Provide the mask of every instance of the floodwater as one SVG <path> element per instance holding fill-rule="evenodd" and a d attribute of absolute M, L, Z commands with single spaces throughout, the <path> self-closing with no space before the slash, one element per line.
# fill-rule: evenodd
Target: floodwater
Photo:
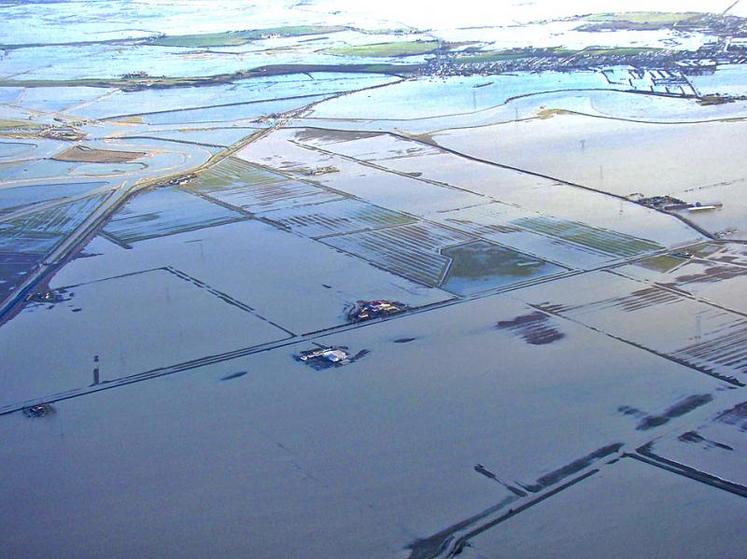
<path fill-rule="evenodd" d="M 338 101 L 329 102 L 317 108 L 312 115 L 316 118 L 390 119 L 409 119 L 440 116 L 477 111 L 503 104 L 511 98 L 534 93 L 558 90 L 591 89 L 612 89 L 601 74 L 594 72 L 578 72 L 570 73 L 552 72 L 530 73 L 522 73 L 500 75 L 439 78 L 422 78 L 405 82 L 395 87 L 354 94 Z"/>

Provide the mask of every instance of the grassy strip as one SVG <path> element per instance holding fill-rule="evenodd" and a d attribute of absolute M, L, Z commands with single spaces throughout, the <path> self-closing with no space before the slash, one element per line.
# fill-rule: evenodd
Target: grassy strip
<path fill-rule="evenodd" d="M 29 121 L 22 120 L 4 119 L 0 119 L 0 130 L 17 129 L 40 129 L 42 125 Z"/>
<path fill-rule="evenodd" d="M 700 17 L 703 15 L 695 12 L 667 12 L 645 11 L 639 11 L 635 12 L 623 12 L 592 14 L 584 17 L 585 21 L 601 23 L 604 22 L 618 22 L 634 24 L 647 24 L 670 25 Z"/>
<path fill-rule="evenodd" d="M 616 13 L 595 14 L 586 16 L 581 20 L 587 22 L 577 29 L 589 32 L 615 30 L 638 30 L 636 31 L 667 29 L 676 27 L 685 28 L 690 28 L 701 25 L 708 25 L 710 16 L 692 12 L 673 13 L 665 12 L 622 12 Z"/>
<path fill-rule="evenodd" d="M 43 79 L 29 80 L 0 80 L 0 87 L 81 87 L 114 88 L 130 91 L 187 87 L 194 87 L 223 84 L 261 76 L 270 76 L 306 73 L 363 73 L 396 75 L 412 73 L 419 69 L 419 65 L 395 64 L 333 64 L 325 65 L 287 64 L 285 65 L 271 65 L 229 74 L 195 77 L 162 77 L 140 76 L 122 78 L 58 80 Z"/>
<path fill-rule="evenodd" d="M 202 34 L 163 36 L 148 40 L 149 44 L 160 46 L 198 48 L 229 46 L 240 46 L 255 41 L 277 36 L 282 37 L 298 37 L 321 34 L 334 33 L 346 30 L 345 26 L 321 26 L 308 25 L 304 26 L 288 26 L 262 29 Z"/>
<path fill-rule="evenodd" d="M 374 57 L 399 57 L 419 55 L 432 53 L 439 48 L 440 44 L 438 41 L 400 41 L 359 45 L 350 45 L 331 48 L 324 51 L 324 53 L 339 56 Z"/>

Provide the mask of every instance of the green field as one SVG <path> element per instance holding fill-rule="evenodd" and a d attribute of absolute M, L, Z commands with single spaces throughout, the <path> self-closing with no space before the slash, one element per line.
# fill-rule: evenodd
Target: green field
<path fill-rule="evenodd" d="M 660 272 L 665 273 L 682 264 L 687 261 L 687 259 L 670 255 L 662 255 L 640 260 L 642 261 L 637 262 L 638 265 L 648 269 Z"/>
<path fill-rule="evenodd" d="M 657 243 L 618 232 L 594 227 L 582 223 L 542 216 L 520 218 L 512 222 L 512 224 L 531 231 L 554 237 L 612 255 L 623 257 L 630 257 L 643 253 L 662 249 L 663 247 Z"/>
<path fill-rule="evenodd" d="M 285 75 L 318 72 L 347 73 L 374 73 L 398 75 L 415 72 L 418 68 L 418 64 L 396 64 L 388 63 L 370 64 L 362 63 L 360 64 L 280 64 L 263 66 L 229 74 L 219 74 L 210 76 L 168 77 L 142 76 L 98 79 L 94 78 L 66 79 L 61 80 L 45 79 L 18 80 L 14 79 L 0 79 L 0 87 L 23 87 L 27 88 L 50 87 L 83 87 L 116 88 L 128 91 L 134 91 L 146 89 L 163 89 L 185 87 L 195 87 L 229 83 L 255 77 Z"/>
<path fill-rule="evenodd" d="M 507 50 L 491 50 L 472 52 L 469 54 L 455 56 L 455 61 L 461 63 L 482 63 L 497 62 L 509 60 L 516 60 L 529 57 L 533 55 L 529 49 L 511 49 Z"/>
<path fill-rule="evenodd" d="M 13 129 L 39 129 L 42 127 L 38 124 L 30 121 L 23 120 L 7 119 L 0 119 L 0 129 L 4 130 Z"/>
<path fill-rule="evenodd" d="M 240 46 L 250 42 L 274 36 L 285 37 L 298 37 L 339 32 L 348 29 L 343 26 L 289 26 L 252 30 L 203 34 L 179 35 L 157 37 L 148 42 L 153 45 L 175 47 L 201 48 L 230 46 Z"/>
<path fill-rule="evenodd" d="M 601 56 L 635 56 L 643 54 L 662 51 L 663 49 L 655 47 L 617 47 L 607 48 L 589 47 L 579 52 L 579 53 Z"/>
<path fill-rule="evenodd" d="M 579 28 L 583 31 L 601 31 L 613 29 L 628 30 L 654 30 L 678 26 L 683 27 L 706 23 L 706 15 L 692 12 L 643 12 L 626 12 L 595 14 L 589 15 L 581 19 L 587 23 Z"/>
<path fill-rule="evenodd" d="M 327 49 L 323 53 L 339 56 L 374 57 L 400 57 L 427 54 L 433 52 L 439 48 L 439 41 L 397 41 L 395 42 L 390 42 L 359 45 L 352 45 Z"/>
<path fill-rule="evenodd" d="M 624 22 L 638 24 L 650 24 L 669 25 L 696 18 L 703 15 L 695 12 L 667 12 L 645 11 L 637 12 L 622 12 L 594 14 L 584 17 L 585 21 L 596 22 Z"/>

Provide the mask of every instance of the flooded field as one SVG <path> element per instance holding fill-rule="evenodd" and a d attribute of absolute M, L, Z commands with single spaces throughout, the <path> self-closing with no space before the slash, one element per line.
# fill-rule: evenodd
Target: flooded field
<path fill-rule="evenodd" d="M 381 229 L 411 223 L 415 220 L 411 217 L 352 199 L 346 199 L 315 204 L 311 207 L 301 207 L 276 210 L 262 214 L 263 218 L 284 229 L 306 236 L 315 238 L 352 233 L 357 231 Z"/>
<path fill-rule="evenodd" d="M 423 222 L 379 231 L 363 232 L 326 238 L 323 243 L 365 259 L 381 267 L 392 271 L 410 279 L 431 286 L 438 286 L 443 281 L 451 260 L 442 253 L 444 248 L 456 244 L 471 241 L 470 237 L 436 225 Z"/>
<path fill-rule="evenodd" d="M 243 214 L 228 209 L 177 189 L 170 188 L 154 190 L 135 198 L 119 211 L 105 227 L 103 232 L 123 243 L 127 244 L 145 239 L 222 224 L 246 218 Z"/>
<path fill-rule="evenodd" d="M 182 88 L 176 98 L 168 90 L 120 91 L 107 95 L 100 94 L 99 98 L 70 109 L 73 114 L 90 118 L 114 118 L 126 115 L 140 115 L 150 113 L 195 109 L 213 105 L 243 105 L 291 97 L 298 98 L 346 91 L 394 81 L 394 78 L 377 75 L 358 75 L 326 73 L 322 74 L 297 74 L 267 78 L 256 78 L 238 81 L 232 84 Z M 131 111 L 123 110 L 124 107 L 132 107 Z"/>
<path fill-rule="evenodd" d="M 559 280 L 546 287 L 539 293 L 537 288 L 528 288 L 518 296 L 536 307 L 570 319 L 678 362 L 682 362 L 703 373 L 719 377 L 741 386 L 747 369 L 747 322 L 741 314 L 685 296 L 677 291 L 644 284 L 605 272 L 599 272 L 579 277 Z"/>
<path fill-rule="evenodd" d="M 340 253 L 319 242 L 296 235 L 257 220 L 251 219 L 138 241 L 127 251 L 100 238 L 93 242 L 91 251 L 98 256 L 78 259 L 59 275 L 62 285 L 76 283 L 92 278 L 100 278 L 171 265 L 251 306 L 261 315 L 295 333 L 307 333 L 347 323 L 346 308 L 358 300 L 397 300 L 414 307 L 452 298 L 450 293 L 424 287 L 374 267 L 362 260 Z"/>
<path fill-rule="evenodd" d="M 477 241 L 442 250 L 442 254 L 453 260 L 443 284 L 444 289 L 463 295 L 512 284 L 539 277 L 564 271 L 561 267 L 533 258 L 521 253 L 483 241 Z"/>
<path fill-rule="evenodd" d="M 7 187 L 0 190 L 0 212 L 7 212 L 19 208 L 47 201 L 82 195 L 107 185 L 105 182 L 65 182 L 67 183 L 36 184 L 25 186 Z"/>
<path fill-rule="evenodd" d="M 521 227 L 519 223 L 519 219 L 528 219 L 526 213 L 512 206 L 496 203 L 442 213 L 434 218 L 450 226 L 495 242 L 574 268 L 591 269 L 615 258 L 611 255 L 581 244 L 571 242 L 567 239 L 546 235 L 539 231 Z"/>
<path fill-rule="evenodd" d="M 695 558 L 706 556 L 738 557 L 741 552 L 738 522 L 734 521 L 745 513 L 744 499 L 726 492 L 712 491 L 706 486 L 630 459 L 624 460 L 575 485 L 560 495 L 496 526 L 470 540 L 470 546 L 463 555 L 468 559 L 501 557 L 506 552 L 515 557 L 543 558 L 568 553 L 580 558 L 593 558 L 603 554 L 614 559 L 629 556 L 632 541 L 642 554 L 657 548 L 661 531 L 665 530 L 676 539 L 680 557 Z M 613 499 L 617 505 L 601 510 L 596 504 Z M 541 541 L 536 536 L 536 526 L 543 526 L 545 531 Z M 539 540 L 553 548 L 552 554 Z M 573 509 L 573 515 L 566 514 Z"/>
<path fill-rule="evenodd" d="M 582 223 L 539 217 L 519 218 L 513 222 L 520 227 L 589 248 L 594 250 L 621 257 L 628 257 L 661 249 L 662 245 L 643 239 L 638 239 L 622 234 L 590 227 Z"/>
<path fill-rule="evenodd" d="M 328 0 L 241 2 L 83 0 L 10 2 L 2 3 L 0 34 L 0 356 L 0 557 L 276 557 L 390 559 L 610 557 L 738 559 L 747 545 L 742 519 L 747 511 L 747 244 L 746 153 L 747 98 L 747 6 L 739 2 L 690 0 L 569 2 L 357 3 Z"/>
<path fill-rule="evenodd" d="M 332 168 L 338 172 L 314 175 L 312 180 L 337 191 L 344 192 L 378 205 L 417 215 L 426 215 L 436 212 L 490 202 L 488 198 L 474 193 L 425 180 L 415 175 L 395 174 L 339 156 L 326 150 L 310 149 L 296 142 L 296 138 L 308 137 L 306 129 L 299 132 L 282 130 L 253 145 L 250 150 L 242 150 L 238 156 L 250 161 L 292 173 L 300 178 L 317 169 Z"/>
<path fill-rule="evenodd" d="M 309 182 L 289 179 L 286 175 L 272 172 L 249 164 L 240 159 L 227 158 L 187 185 L 187 189 L 224 203 L 256 213 L 340 199 L 341 196 L 331 191 L 320 188 Z"/>
<path fill-rule="evenodd" d="M 49 394 L 114 380 L 133 370 L 143 371 L 203 356 L 286 338 L 289 334 L 255 314 L 251 309 L 177 269 L 166 267 L 93 281 L 83 284 L 54 287 L 62 302 L 32 304 L 3 335 L 2 345 L 13 345 L 32 335 L 43 335 L 48 341 L 45 351 L 28 354 L 17 353 L 6 362 L 3 378 L 4 392 L 3 405 L 32 399 L 40 393 Z M 102 308 L 123 319 L 104 324 L 94 316 Z M 11 373 L 19 370 L 29 372 L 22 381 Z M 65 351 L 65 363 L 59 363 L 56 355 Z M 132 313 L 131 308 L 137 308 L 140 312 Z M 51 378 L 48 372 L 52 370 L 56 372 Z M 222 334 L 214 336 L 219 327 Z"/>
<path fill-rule="evenodd" d="M 0 297 L 7 297 L 25 280 L 31 270 L 38 264 L 41 259 L 40 255 L 35 253 L 9 252 L 0 252 Z"/>
<path fill-rule="evenodd" d="M 186 487 L 209 487 L 194 518 L 221 516 L 237 487 L 258 499 L 233 500 L 232 515 L 247 519 L 246 529 L 224 536 L 220 545 L 233 550 L 250 534 L 256 534 L 258 554 L 295 553 L 294 539 L 282 543 L 274 537 L 279 499 L 317 516 L 326 528 L 340 533 L 340 539 L 314 538 L 304 542 L 304 552 L 319 556 L 342 549 L 354 556 L 388 557 L 447 527 L 496 507 L 506 511 L 517 496 L 473 469 L 478 463 L 512 486 L 532 481 L 611 443 L 628 440 L 636 425 L 616 409 L 626 403 L 641 409 L 655 409 L 677 401 L 682 390 L 701 392 L 716 388 L 717 382 L 569 323 L 557 326 L 566 337 L 545 345 L 516 344 L 513 331 L 496 329 L 495 323 L 528 313 L 527 307 L 503 298 L 491 298 L 316 339 L 318 343 L 370 349 L 369 356 L 345 367 L 318 374 L 292 359 L 293 353 L 308 346 L 302 343 L 195 369 L 191 372 L 58 403 L 52 426 L 64 416 L 66 439 L 77 446 L 72 463 L 85 479 L 103 482 L 108 476 L 94 461 L 105 441 L 118 440 L 115 458 L 125 461 L 133 475 L 146 471 L 142 457 L 155 453 L 172 457 L 175 469 L 150 471 L 155 497 L 183 494 L 176 504 L 166 498 L 164 511 L 191 502 L 195 494 Z M 86 517 L 93 529 L 128 534 L 139 524 L 126 515 L 87 515 L 86 510 L 97 507 L 95 491 L 77 496 L 81 505 L 62 527 Z M 15 414 L 0 427 L 7 442 L 3 460 L 22 462 L 39 447 L 21 438 L 33 425 Z M 29 468 L 11 480 L 22 487 L 36 485 L 40 476 L 64 479 L 54 459 L 50 468 Z M 175 516 L 146 512 L 154 531 L 142 535 L 158 543 L 158 534 L 175 529 Z M 177 544 L 209 549 L 204 537 L 214 529 L 200 521 L 197 530 L 186 532 Z M 43 548 L 47 532 L 12 515 L 16 533 L 39 536 L 32 539 Z M 189 415 L 193 433 L 189 446 L 173 437 L 173 426 Z M 47 504 L 68 499 L 69 490 L 42 490 L 40 496 Z M 58 442 L 46 449 L 52 459 L 62 455 L 67 447 Z M 290 519 L 283 529 L 305 526 L 303 515 Z M 54 538 L 63 548 L 75 548 L 76 538 Z M 137 404 L 143 411 L 138 421 L 131 421 L 131 406 Z M 361 519 L 378 524 L 374 533 L 361 529 Z M 249 373 L 228 383 L 219 380 L 240 371 Z M 432 367 L 422 367 L 423 352 L 433 356 Z M 248 469 L 265 479 L 260 491 Z M 124 537 L 114 539 L 118 549 L 130 549 Z M 124 488 L 113 486 L 113 497 L 125 499 Z M 88 421 L 106 409 L 107 421 Z M 609 357 L 603 370 L 597 365 L 600 354 Z M 319 481 L 308 482 L 307 472 L 316 472 Z M 341 443 L 332 447 L 320 443 L 331 438 Z M 544 413 L 521 414 L 525 406 Z M 579 434 L 570 441 L 564 436 L 570 429 Z M 365 461 L 365 473 L 350 464 Z M 414 338 L 410 343 L 393 343 L 404 337 Z M 331 500 L 339 504 L 334 507 L 318 506 Z M 204 462 L 205 453 L 221 458 Z M 574 350 L 578 343 L 587 349 L 581 354 Z M 163 543 L 158 546 L 168 552 L 173 544 Z M 449 411 L 434 415 L 433 408 Z M 399 542 L 394 550 L 386 543 Z"/>
<path fill-rule="evenodd" d="M 687 431 L 676 431 L 670 435 L 644 448 L 646 456 L 664 464 L 680 469 L 691 474 L 724 481 L 727 487 L 739 493 L 739 486 L 744 487 L 747 482 L 745 474 L 745 432 L 747 432 L 747 403 L 733 398 L 733 405 L 710 416 L 707 420 Z"/>
<path fill-rule="evenodd" d="M 0 251 L 31 253 L 38 253 L 43 254 L 49 251 L 61 241 L 65 235 L 77 227 L 93 209 L 103 202 L 103 196 L 99 195 L 81 199 L 74 202 L 60 204 L 51 208 L 28 214 L 0 222 Z"/>
<path fill-rule="evenodd" d="M 617 268 L 616 272 L 634 279 L 641 280 L 689 294 L 699 299 L 742 313 L 747 313 L 747 305 L 740 296 L 747 285 L 747 263 L 744 259 L 744 249 L 742 244 L 724 243 L 714 244 L 696 245 L 685 250 L 692 255 L 688 259 L 680 255 L 669 255 L 660 257 L 656 262 L 645 260 Z"/>
<path fill-rule="evenodd" d="M 732 227 L 738 239 L 743 234 L 745 210 L 739 192 L 744 179 L 743 171 L 737 163 L 743 158 L 742 143 L 737 140 L 742 132 L 743 123 L 736 121 L 670 124 L 656 124 L 641 122 L 623 122 L 572 115 L 561 115 L 552 118 L 510 125 L 511 136 L 499 135 L 502 125 L 472 131 L 468 134 L 458 130 L 439 134 L 435 139 L 440 145 L 489 160 L 524 168 L 530 167 L 544 174 L 624 197 L 639 193 L 648 196 L 669 194 L 690 203 L 723 203 L 724 211 L 697 214 L 690 212 L 687 217 L 716 233 Z M 662 186 L 660 178 L 663 173 L 668 177 L 666 186 Z M 716 165 L 709 164 L 716 156 L 721 163 Z M 510 141 L 500 140 L 510 137 Z"/>
<path fill-rule="evenodd" d="M 521 73 L 516 75 L 478 76 L 420 79 L 407 82 L 400 87 L 392 89 L 381 89 L 375 93 L 361 94 L 360 102 L 354 96 L 348 99 L 328 103 L 311 113 L 316 118 L 345 118 L 375 120 L 380 119 L 413 119 L 479 111 L 502 104 L 514 97 L 559 90 L 596 89 L 612 88 L 600 73 L 590 72 L 560 73 L 554 72 L 534 73 Z"/>

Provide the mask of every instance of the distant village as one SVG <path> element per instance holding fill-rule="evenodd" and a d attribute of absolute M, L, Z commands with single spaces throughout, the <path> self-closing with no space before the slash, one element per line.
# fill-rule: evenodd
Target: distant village
<path fill-rule="evenodd" d="M 691 22 L 684 22 L 671 27 L 684 32 L 700 32 L 717 39 L 693 51 L 659 48 L 589 48 L 578 51 L 548 48 L 525 48 L 494 52 L 468 49 L 455 52 L 442 47 L 421 67 L 421 74 L 430 76 L 487 75 L 517 71 L 570 71 L 587 70 L 615 66 L 630 66 L 641 69 L 660 69 L 686 72 L 690 74 L 713 72 L 718 65 L 747 63 L 747 43 L 740 41 L 747 38 L 747 24 L 743 18 L 730 16 L 704 15 Z M 579 28 L 589 32 L 597 32 L 629 30 L 628 22 L 607 22 L 583 25 Z"/>
<path fill-rule="evenodd" d="M 420 70 L 421 75 L 438 76 L 452 76 L 493 75 L 506 72 L 525 71 L 535 72 L 546 71 L 572 71 L 596 69 L 601 67 L 622 66 L 632 66 L 636 68 L 664 69 L 682 71 L 691 74 L 714 72 L 718 65 L 747 63 L 747 49 L 740 45 L 726 45 L 719 43 L 705 44 L 697 51 L 642 49 L 588 49 L 568 54 L 560 54 L 552 49 L 521 49 L 494 60 L 475 61 L 469 59 L 478 57 L 466 56 L 462 53 L 438 53 L 424 64 Z"/>

